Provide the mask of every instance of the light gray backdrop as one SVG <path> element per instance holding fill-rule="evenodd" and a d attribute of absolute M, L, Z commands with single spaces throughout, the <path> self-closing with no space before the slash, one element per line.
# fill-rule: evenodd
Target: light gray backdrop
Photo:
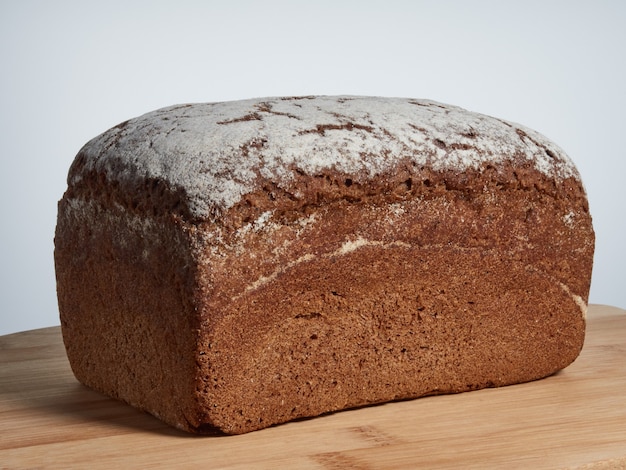
<path fill-rule="evenodd" d="M 313 94 L 355 94 L 428 98 L 514 121 L 539 130 L 564 148 L 578 165 L 587 188 L 598 237 L 590 301 L 626 308 L 624 235 L 626 230 L 624 111 L 626 107 L 626 1 L 535 1 L 409 0 L 223 1 L 64 1 L 0 0 L 0 130 L 0 334 L 58 324 L 52 252 L 57 202 L 64 190 L 67 170 L 79 148 L 91 138 L 122 121 L 154 109 L 176 103 L 227 100 L 263 96 Z"/>

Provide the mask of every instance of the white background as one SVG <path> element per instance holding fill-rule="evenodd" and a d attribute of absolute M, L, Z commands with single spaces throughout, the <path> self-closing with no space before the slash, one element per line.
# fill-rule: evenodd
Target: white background
<path fill-rule="evenodd" d="M 91 138 L 127 119 L 170 104 L 301 94 L 353 94 L 429 98 L 517 122 L 538 130 L 562 146 L 577 164 L 587 189 L 598 238 L 590 302 L 626 307 L 624 235 L 626 231 L 624 185 L 626 174 L 624 134 L 626 99 L 626 1 L 504 1 L 391 1 L 236 1 L 60 1 L 0 0 L 0 334 L 58 324 L 53 261 L 53 241 L 57 202 L 65 191 L 67 170 L 79 148 Z"/>

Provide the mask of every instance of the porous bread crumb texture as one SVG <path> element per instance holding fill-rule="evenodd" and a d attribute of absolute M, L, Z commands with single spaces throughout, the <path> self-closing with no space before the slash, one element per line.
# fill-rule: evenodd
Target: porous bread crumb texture
<path fill-rule="evenodd" d="M 61 203 L 54 247 L 63 337 L 75 376 L 88 386 L 147 411 L 174 426 L 192 432 L 238 434 L 297 419 L 355 407 L 434 394 L 459 392 L 536 380 L 570 365 L 582 348 L 594 244 L 594 237 L 584 189 L 574 169 L 547 171 L 517 150 L 514 158 L 490 158 L 465 168 L 416 164 L 423 156 L 404 155 L 388 167 L 353 173 L 332 165 L 293 170 L 288 179 L 260 176 L 237 201 L 222 206 L 219 217 L 196 217 L 188 210 L 187 191 L 153 174 L 130 184 L 81 152 L 70 176 L 70 186 Z M 276 107 L 249 113 L 224 125 L 251 122 Z M 351 136 L 355 128 L 319 128 L 320 139 L 335 131 Z M 117 150 L 131 157 L 135 143 L 126 143 Z M 316 101 L 306 97 L 291 102 Z"/>
<path fill-rule="evenodd" d="M 93 173 L 104 175 L 110 184 L 124 184 L 130 194 L 147 181 L 165 181 L 189 216 L 196 218 L 215 218 L 240 201 L 241 197 L 270 182 L 285 190 L 293 188 L 298 175 L 315 175 L 331 170 L 350 175 L 354 182 L 362 183 L 384 173 L 393 172 L 400 160 L 417 167 L 427 167 L 436 171 L 476 169 L 486 165 L 514 161 L 531 166 L 553 178 L 562 179 L 578 175 L 574 165 L 560 148 L 541 135 L 520 125 L 428 100 L 353 96 L 311 96 L 255 99 L 229 102 L 180 105 L 161 109 L 122 123 L 94 139 L 83 147 L 69 175 L 69 186 L 78 186 Z M 300 198 L 299 193 L 291 191 L 292 198 Z"/>

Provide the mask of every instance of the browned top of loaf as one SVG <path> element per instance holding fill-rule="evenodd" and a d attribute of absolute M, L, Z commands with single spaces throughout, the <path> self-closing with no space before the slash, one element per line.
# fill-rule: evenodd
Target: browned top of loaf
<path fill-rule="evenodd" d="M 240 202 L 244 196 L 270 187 L 295 201 L 310 198 L 310 192 L 300 190 L 302 177 L 326 174 L 342 175 L 347 185 L 361 188 L 385 175 L 398 174 L 399 168 L 422 175 L 426 171 L 476 174 L 485 169 L 518 167 L 542 173 L 556 182 L 568 179 L 581 180 L 573 164 L 561 149 L 537 132 L 513 123 L 432 101 L 412 99 L 350 96 L 308 96 L 258 99 L 227 102 L 178 105 L 154 111 L 122 123 L 90 141 L 81 149 L 72 166 L 68 179 L 70 191 L 92 187 L 104 178 L 109 185 L 123 187 L 126 194 L 153 192 L 153 201 L 196 220 L 213 220 Z"/>

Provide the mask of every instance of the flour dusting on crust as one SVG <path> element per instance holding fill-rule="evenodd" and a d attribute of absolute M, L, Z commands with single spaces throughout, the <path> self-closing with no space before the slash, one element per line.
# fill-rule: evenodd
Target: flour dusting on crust
<path fill-rule="evenodd" d="M 314 175 L 329 169 L 351 175 L 363 181 L 381 174 L 405 160 L 437 170 L 477 168 L 486 163 L 527 160 L 542 172 L 555 179 L 579 177 L 573 164 L 563 151 L 540 134 L 519 125 L 451 106 L 425 100 L 394 98 L 347 96 L 317 96 L 313 97 L 267 98 L 227 102 L 179 105 L 160 109 L 122 123 L 87 143 L 80 153 L 85 166 L 70 175 L 69 184 L 79 183 L 85 171 L 104 172 L 110 180 L 121 182 L 144 181 L 148 178 L 158 179 L 186 193 L 192 215 L 202 218 L 231 207 L 245 194 L 255 190 L 259 180 L 265 179 L 286 187 L 297 173 Z"/>

